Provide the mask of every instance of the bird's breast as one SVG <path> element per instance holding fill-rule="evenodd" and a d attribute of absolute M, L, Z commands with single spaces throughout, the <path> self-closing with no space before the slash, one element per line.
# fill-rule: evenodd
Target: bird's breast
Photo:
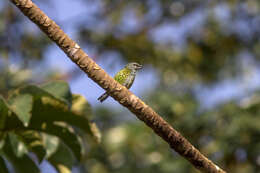
<path fill-rule="evenodd" d="M 129 89 L 132 85 L 135 79 L 135 75 L 129 75 L 126 79 L 125 84 L 126 88 L 128 88 Z"/>

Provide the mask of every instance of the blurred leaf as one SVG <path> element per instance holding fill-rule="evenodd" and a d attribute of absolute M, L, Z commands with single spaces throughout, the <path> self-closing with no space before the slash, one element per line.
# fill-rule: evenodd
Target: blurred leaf
<path fill-rule="evenodd" d="M 28 155 L 24 155 L 21 157 L 17 157 L 13 151 L 11 144 L 9 140 L 7 140 L 7 145 L 5 145 L 3 150 L 5 158 L 11 163 L 14 168 L 16 172 L 17 173 L 40 173 L 40 171 L 38 167 L 36 165 L 31 159 Z"/>
<path fill-rule="evenodd" d="M 92 114 L 91 107 L 87 100 L 86 100 L 84 96 L 76 94 L 73 94 L 72 105 L 71 109 L 73 112 L 80 113 L 80 114 L 89 118 L 91 118 Z"/>
<path fill-rule="evenodd" d="M 65 101 L 69 106 L 71 106 L 72 100 L 72 94 L 71 94 L 69 86 L 67 82 L 61 81 L 53 81 L 55 82 L 50 82 L 41 86 L 41 88 L 54 96 L 58 99 L 61 100 Z"/>
<path fill-rule="evenodd" d="M 0 151 L 1 151 L 5 144 L 5 139 L 3 137 L 0 141 Z M 5 136 L 4 135 L 4 137 L 5 137 Z"/>
<path fill-rule="evenodd" d="M 73 103 L 71 110 L 79 116 L 90 118 L 91 118 L 92 114 L 91 108 L 89 104 L 86 99 L 82 96 L 81 95 L 73 94 L 73 99 L 72 103 Z M 92 122 L 85 122 L 85 124 L 83 124 L 83 119 L 81 122 L 77 123 L 76 122 L 75 120 L 71 120 L 70 122 L 75 122 L 71 124 L 74 125 L 82 130 L 86 133 L 91 134 L 91 136 L 93 136 L 95 141 L 98 143 L 102 142 L 101 141 L 101 136 L 102 136 L 100 131 L 96 124 Z"/>
<path fill-rule="evenodd" d="M 32 96 L 28 94 L 23 94 L 17 95 L 19 94 L 14 94 L 8 101 L 8 102 L 10 105 L 10 107 L 14 113 L 18 116 L 19 119 L 23 122 L 24 126 L 28 126 L 30 121 L 32 108 L 33 100 Z"/>
<path fill-rule="evenodd" d="M 92 135 L 92 133 L 90 129 L 90 125 L 88 120 L 84 114 L 80 114 L 80 112 L 71 112 L 64 108 L 64 106 L 56 102 L 51 99 L 44 99 L 44 101 L 43 102 L 39 101 L 34 102 L 33 115 L 37 115 L 33 117 L 32 116 L 32 121 L 37 123 L 44 122 L 50 122 L 48 123 L 55 122 L 65 122 L 70 125 L 79 129 L 80 129 L 86 133 Z"/>
<path fill-rule="evenodd" d="M 8 134 L 10 142 L 11 145 L 14 153 L 16 157 L 20 157 L 19 158 L 26 154 L 28 154 L 28 151 L 25 145 L 19 137 L 19 136 L 12 132 L 9 132 Z"/>
<path fill-rule="evenodd" d="M 44 158 L 46 154 L 46 151 L 42 138 L 39 133 L 38 133 L 34 131 L 27 130 L 25 131 L 17 132 L 21 138 L 28 149 L 34 153 L 35 153 L 38 159 L 39 163 L 41 163 Z"/>
<path fill-rule="evenodd" d="M 71 152 L 63 143 L 59 143 L 59 145 L 55 153 L 52 154 L 51 157 L 48 158 L 48 160 L 55 168 L 59 173 L 71 173 L 71 171 L 73 164 L 75 160 Z"/>
<path fill-rule="evenodd" d="M 53 82 L 46 84 L 41 87 L 39 87 L 35 85 L 28 85 L 24 87 L 18 89 L 19 93 L 27 94 L 31 94 L 36 100 L 41 98 L 44 97 L 49 97 L 54 99 L 60 102 L 64 103 L 69 106 L 71 105 L 71 96 L 72 98 L 68 85 L 64 82 Z M 57 89 L 56 91 L 54 90 Z"/>
<path fill-rule="evenodd" d="M 3 156 L 2 158 L 0 154 L 0 166 L 1 170 L 0 168 L 1 172 L 2 173 L 9 173 L 5 162 L 3 158 Z"/>
<path fill-rule="evenodd" d="M 68 85 L 63 82 L 53 82 L 43 86 L 42 89 L 36 86 L 32 85 L 27 86 L 20 89 L 20 92 L 24 94 L 28 94 L 28 93 L 32 94 L 35 99 L 34 104 L 33 111 L 33 115 L 38 115 L 32 118 L 35 120 L 44 121 L 64 121 L 80 129 L 89 134 L 91 134 L 90 126 L 87 117 L 90 117 L 91 113 L 90 106 L 84 97 L 78 95 L 73 98 L 73 105 L 72 112 L 66 109 L 66 105 L 61 104 L 60 101 L 71 104 L 72 103 L 71 94 Z M 41 101 L 37 100 L 41 97 Z M 55 90 L 60 91 L 55 93 Z"/>
<path fill-rule="evenodd" d="M 97 124 L 92 122 L 91 124 L 90 122 L 91 131 L 93 135 L 96 142 L 99 143 L 101 142 L 102 135 L 99 128 L 98 129 Z"/>
<path fill-rule="evenodd" d="M 8 108 L 6 103 L 3 97 L 0 95 L 0 130 L 4 128 L 5 126 L 5 121 L 8 115 Z M 0 139 L 1 141 L 1 137 Z"/>
<path fill-rule="evenodd" d="M 31 129 L 47 133 L 47 134 L 54 135 L 60 138 L 69 148 L 73 153 L 78 161 L 82 160 L 81 159 L 81 146 L 78 139 L 77 134 L 73 133 L 69 127 L 65 125 L 57 125 L 50 123 L 40 123 L 34 122 L 28 127 Z"/>
<path fill-rule="evenodd" d="M 43 136 L 43 140 L 46 151 L 46 158 L 48 158 L 54 153 L 55 153 L 59 145 L 60 141 L 58 137 L 51 135 L 49 135 L 45 133 L 43 133 L 42 136 Z"/>
<path fill-rule="evenodd" d="M 25 128 L 22 122 L 23 121 L 20 121 L 18 117 L 14 112 L 10 112 L 10 113 L 7 119 L 6 118 L 5 126 L 5 130 L 7 131 L 11 131 L 17 129 L 21 129 Z"/>

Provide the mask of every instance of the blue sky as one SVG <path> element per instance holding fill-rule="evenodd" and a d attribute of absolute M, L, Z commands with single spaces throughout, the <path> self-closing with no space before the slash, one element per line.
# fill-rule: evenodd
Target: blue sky
<path fill-rule="evenodd" d="M 250 65 L 251 72 L 246 72 L 245 75 L 239 78 L 230 80 L 229 79 L 225 79 L 215 86 L 202 86 L 198 85 L 195 90 L 198 94 L 197 95 L 198 99 L 202 102 L 205 107 L 211 107 L 218 103 L 228 100 L 232 98 L 242 97 L 246 92 L 250 92 L 258 88 L 260 81 L 258 66 L 254 61 L 250 61 L 250 56 L 246 51 L 239 56 L 244 66 Z M 56 21 L 66 33 L 76 41 L 75 30 L 74 24 L 81 22 L 84 22 L 84 18 L 91 18 L 100 5 L 99 1 L 95 1 L 96 3 L 89 4 L 87 5 L 80 0 L 74 1 L 54 0 L 50 6 L 39 4 L 39 7 L 50 17 Z M 185 35 L 193 30 L 196 30 L 203 22 L 205 10 L 196 10 L 187 16 L 182 20 L 175 23 L 170 23 L 164 24 L 158 29 L 153 31 L 153 38 L 160 42 L 166 42 L 170 40 L 180 47 L 182 46 Z M 74 93 L 79 93 L 85 96 L 94 107 L 99 103 L 96 99 L 99 95 L 103 93 L 103 89 L 92 81 L 82 72 L 79 78 L 70 82 L 71 88 Z M 131 89 L 137 96 L 142 97 L 142 94 L 156 86 L 158 83 L 158 79 L 156 71 L 149 66 L 144 66 L 144 68 L 137 76 L 135 83 Z M 77 68 L 65 55 L 56 45 L 52 45 L 45 55 L 47 60 L 46 62 L 51 68 L 56 69 L 58 68 L 62 71 L 67 72 L 74 68 Z M 107 56 L 105 62 L 103 59 L 96 62 L 112 76 L 128 62 L 123 62 L 115 55 L 112 54 Z M 224 21 L 229 19 L 230 13 L 228 9 L 224 4 L 221 4 L 214 9 L 214 12 L 218 18 L 220 20 Z M 95 53 L 91 48 L 82 46 L 82 47 L 91 57 L 95 57 Z M 112 106 L 119 105 L 111 98 L 102 104 Z M 130 21 L 127 27 L 135 27 L 136 23 Z M 75 19 L 68 23 L 69 19 Z"/>
<path fill-rule="evenodd" d="M 82 5 L 81 1 L 73 1 L 66 3 L 61 0 L 56 0 L 53 7 L 41 7 L 45 12 L 50 17 L 59 24 L 59 21 L 67 21 L 67 19 L 75 18 L 75 16 L 80 16 L 84 14 L 85 16 L 91 15 L 92 10 L 88 10 L 89 7 L 86 7 L 86 5 Z M 101 104 L 95 99 L 105 91 L 97 85 L 82 72 L 79 77 L 75 80 L 70 80 L 70 85 L 73 93 L 78 93 L 84 95 L 90 103 L 94 106 L 97 104 Z M 53 44 L 48 50 L 45 55 L 46 59 L 46 65 L 53 69 L 59 69 L 60 71 L 67 72 L 78 67 L 68 58 L 66 56 L 57 46 Z M 136 78 L 135 82 L 131 89 L 136 95 L 140 97 L 147 89 L 152 89 L 157 85 L 158 81 L 156 76 L 156 71 L 149 66 L 145 66 L 138 74 Z M 123 62 L 118 56 L 114 54 L 109 54 L 105 59 L 97 60 L 96 64 L 97 63 L 104 69 L 112 76 L 123 67 L 127 62 Z M 75 33 L 75 29 L 72 22 L 71 25 L 65 24 L 64 28 L 62 22 L 60 25 L 63 30 L 73 39 L 77 42 L 76 36 L 72 33 Z M 91 57 L 95 57 L 95 52 L 93 52 L 91 48 L 87 47 L 81 46 L 87 54 Z M 111 98 L 104 102 L 104 104 L 112 105 L 116 106 L 119 103 L 114 102 Z M 50 8 L 56 9 L 51 11 L 50 12 Z M 78 19 L 75 23 L 79 22 Z"/>

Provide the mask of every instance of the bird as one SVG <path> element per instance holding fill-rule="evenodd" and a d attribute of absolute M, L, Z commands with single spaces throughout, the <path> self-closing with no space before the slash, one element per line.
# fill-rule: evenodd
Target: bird
<path fill-rule="evenodd" d="M 130 89 L 134 81 L 138 70 L 142 69 L 142 65 L 139 64 L 135 62 L 130 62 L 132 63 L 129 63 L 114 76 L 114 79 L 122 85 L 126 87 L 128 89 Z M 101 103 L 109 97 L 109 94 L 107 90 L 105 93 L 101 95 L 98 99 Z"/>

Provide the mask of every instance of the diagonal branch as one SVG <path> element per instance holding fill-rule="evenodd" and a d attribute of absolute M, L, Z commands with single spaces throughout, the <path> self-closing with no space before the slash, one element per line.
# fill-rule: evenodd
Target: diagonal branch
<path fill-rule="evenodd" d="M 163 138 L 170 146 L 172 148 L 189 161 L 198 169 L 203 172 L 214 173 L 224 173 L 224 171 L 203 155 L 178 132 L 174 129 L 150 107 L 123 86 L 118 83 L 111 77 L 100 67 L 80 48 L 78 44 L 68 37 L 53 20 L 52 20 L 42 11 L 30 0 L 9 0 L 14 4 L 32 21 L 53 41 L 63 50 L 66 55 L 94 81 L 100 86 L 104 89 L 109 91 L 111 96 L 116 100 L 122 105 L 126 107 L 148 126 L 153 129 L 155 133 Z"/>

